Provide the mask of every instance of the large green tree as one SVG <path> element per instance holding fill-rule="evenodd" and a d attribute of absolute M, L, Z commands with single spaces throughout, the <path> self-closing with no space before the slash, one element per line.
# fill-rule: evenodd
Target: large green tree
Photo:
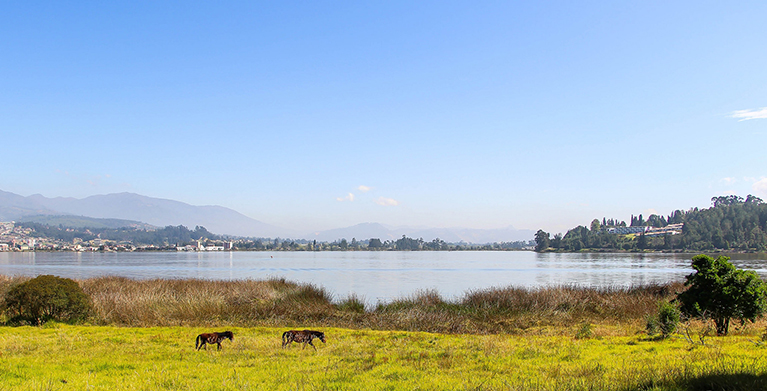
<path fill-rule="evenodd" d="M 706 319 L 712 319 L 716 327 L 717 335 L 727 335 L 731 319 L 737 319 L 743 322 L 747 320 L 752 322 L 767 310 L 766 288 L 765 284 L 755 272 L 738 269 L 729 261 L 730 257 L 720 256 L 716 259 L 702 254 L 692 258 L 692 267 L 696 272 L 686 277 L 687 290 L 678 295 L 678 299 L 681 305 L 681 310 L 685 315 Z"/>

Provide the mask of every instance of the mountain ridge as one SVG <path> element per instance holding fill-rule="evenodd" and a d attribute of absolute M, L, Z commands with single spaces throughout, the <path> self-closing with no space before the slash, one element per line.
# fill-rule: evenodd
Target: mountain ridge
<path fill-rule="evenodd" d="M 137 221 L 158 227 L 183 225 L 188 227 L 203 226 L 210 231 L 225 235 L 259 237 L 293 236 L 293 231 L 255 220 L 229 208 L 218 206 L 196 206 L 173 200 L 150 197 L 128 192 L 89 196 L 85 198 L 59 197 L 50 198 L 37 194 L 26 197 L 3 191 L 0 195 L 0 220 L 19 220 L 29 216 L 52 215 L 69 215 L 105 219 L 116 219 Z"/>

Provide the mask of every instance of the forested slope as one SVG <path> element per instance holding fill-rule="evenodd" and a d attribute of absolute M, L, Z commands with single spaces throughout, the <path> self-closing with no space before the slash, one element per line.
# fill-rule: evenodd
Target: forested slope
<path fill-rule="evenodd" d="M 642 215 L 636 217 L 632 216 L 630 224 L 612 219 L 593 220 L 589 227 L 579 226 L 569 230 L 565 235 L 557 234 L 552 237 L 547 232 L 540 230 L 536 233 L 536 251 L 579 251 L 586 250 L 609 251 L 621 250 L 630 251 L 649 250 L 682 251 L 723 250 L 738 251 L 767 251 L 767 205 L 760 198 L 750 195 L 746 199 L 732 195 L 712 198 L 712 207 L 703 209 L 693 208 L 687 211 L 677 210 L 668 216 L 651 215 L 645 220 Z M 684 224 L 678 232 L 655 235 L 658 230 L 671 224 Z M 636 227 L 638 232 L 627 234 L 612 233 L 617 227 Z"/>

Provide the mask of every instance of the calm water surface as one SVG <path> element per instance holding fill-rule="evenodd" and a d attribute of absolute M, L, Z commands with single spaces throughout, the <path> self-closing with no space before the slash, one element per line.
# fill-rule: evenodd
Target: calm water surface
<path fill-rule="evenodd" d="M 625 286 L 680 281 L 690 272 L 690 254 L 542 254 L 531 252 L 481 252 L 219 252 L 197 253 L 173 252 L 125 253 L 0 253 L 0 275 L 32 275 L 49 274 L 78 279 L 109 275 L 141 279 L 156 278 L 197 278 L 219 280 L 285 278 L 292 281 L 312 283 L 326 288 L 338 300 L 355 293 L 370 303 L 383 302 L 410 295 L 420 290 L 435 289 L 447 299 L 458 298 L 467 291 L 492 287 L 516 286 L 533 287 L 563 284 L 587 286 Z M 757 271 L 763 277 L 767 277 L 767 257 L 763 254 L 737 254 L 731 259 L 738 267 Z"/>

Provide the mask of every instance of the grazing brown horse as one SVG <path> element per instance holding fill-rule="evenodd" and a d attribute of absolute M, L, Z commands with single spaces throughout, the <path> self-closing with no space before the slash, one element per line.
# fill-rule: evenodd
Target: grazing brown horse
<path fill-rule="evenodd" d="M 325 339 L 325 335 L 323 332 L 310 330 L 305 330 L 299 331 L 295 330 L 291 330 L 283 333 L 282 338 L 282 347 L 284 348 L 289 345 L 293 342 L 300 343 L 304 344 L 302 349 L 306 347 L 306 343 L 307 344 L 311 345 L 316 351 L 316 347 L 312 344 L 312 339 L 317 338 L 324 343 L 326 343 Z"/>
<path fill-rule="evenodd" d="M 233 333 L 230 331 L 226 331 L 224 332 L 204 333 L 197 336 L 195 344 L 195 349 L 200 350 L 204 345 L 207 351 L 207 344 L 217 344 L 218 350 L 222 349 L 221 348 L 221 342 L 227 339 L 233 342 Z"/>

